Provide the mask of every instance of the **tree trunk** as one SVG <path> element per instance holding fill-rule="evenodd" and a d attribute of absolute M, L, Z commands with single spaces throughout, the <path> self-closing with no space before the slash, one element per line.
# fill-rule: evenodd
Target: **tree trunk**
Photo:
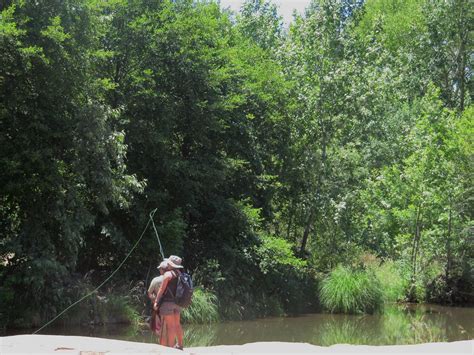
<path fill-rule="evenodd" d="M 295 204 L 294 198 L 292 201 L 291 208 L 289 212 L 289 219 L 287 227 L 287 231 L 286 234 L 287 240 L 290 240 L 291 229 L 295 212 L 295 208 L 296 202 Z"/>
<path fill-rule="evenodd" d="M 305 227 L 303 235 L 300 251 L 300 256 L 303 257 L 306 251 L 306 247 L 310 232 L 314 221 L 318 206 L 311 205 L 310 213 Z M 318 199 L 321 193 L 322 177 L 322 172 L 318 178 L 317 188 L 315 193 Z M 322 158 L 322 166 L 325 167 L 326 155 L 326 147 L 324 143 L 323 147 Z M 319 201 L 318 204 L 319 206 Z"/>
<path fill-rule="evenodd" d="M 304 256 L 309 235 L 313 221 L 315 213 L 315 209 L 312 206 L 305 228 L 303 235 L 300 251 L 300 257 L 304 258 Z"/>
<path fill-rule="evenodd" d="M 446 240 L 446 248 L 447 258 L 445 268 L 446 291 L 446 295 L 450 291 L 451 287 L 450 286 L 450 280 L 451 264 L 452 266 L 451 259 L 451 242 L 452 220 L 452 211 L 451 207 L 449 211 L 448 224 L 448 228 Z M 450 303 L 453 300 L 449 299 Z"/>
<path fill-rule="evenodd" d="M 317 206 L 312 205 L 310 210 L 310 214 L 307 221 L 303 235 L 300 251 L 300 256 L 303 257 L 306 251 L 306 247 L 309 236 L 312 226 L 314 222 L 314 218 L 320 203 L 319 201 L 322 188 L 323 176 L 326 172 L 327 148 L 328 140 L 324 121 L 321 115 L 318 120 L 319 127 L 321 132 L 321 169 L 316 186 L 316 190 L 315 194 L 318 200 Z"/>
<path fill-rule="evenodd" d="M 463 19 L 460 19 L 460 38 L 461 42 L 459 52 L 460 50 L 459 57 L 460 55 L 459 72 L 458 76 L 460 91 L 460 112 L 464 111 L 465 87 L 465 75 L 466 59 L 467 55 L 466 51 L 467 31 L 464 31 L 463 24 Z"/>
<path fill-rule="evenodd" d="M 409 295 L 411 301 L 415 300 L 414 290 L 417 279 L 417 257 L 419 249 L 419 242 L 421 238 L 421 206 L 419 206 L 416 213 L 415 226 L 413 242 L 412 247 L 411 260 L 412 268 L 411 283 Z"/>

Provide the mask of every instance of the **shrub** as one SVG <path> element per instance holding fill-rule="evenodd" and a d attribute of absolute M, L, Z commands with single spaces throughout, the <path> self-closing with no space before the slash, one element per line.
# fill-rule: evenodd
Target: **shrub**
<path fill-rule="evenodd" d="M 295 256 L 293 249 L 293 245 L 285 239 L 279 237 L 268 235 L 262 235 L 260 238 L 261 243 L 255 248 L 256 254 L 259 260 L 259 267 L 263 274 L 267 274 L 276 269 L 287 269 L 289 268 L 298 271 L 302 271 L 307 266 L 307 262 Z"/>
<path fill-rule="evenodd" d="M 217 303 L 217 297 L 212 293 L 201 288 L 196 288 L 194 292 L 192 301 L 191 305 L 187 308 L 183 310 L 182 314 L 182 318 L 183 322 L 190 323 L 209 323 L 218 321 L 219 319 Z"/>
<path fill-rule="evenodd" d="M 323 306 L 331 312 L 342 313 L 372 313 L 380 307 L 383 303 L 381 286 L 378 280 L 371 271 L 363 270 L 355 271 L 343 266 L 337 266 L 323 281 L 320 290 L 320 298 Z"/>
<path fill-rule="evenodd" d="M 389 260 L 379 265 L 371 268 L 380 283 L 384 302 L 392 302 L 403 301 L 405 298 L 405 292 L 407 288 L 407 280 L 403 277 L 400 269 L 396 263 L 390 260 Z"/>
<path fill-rule="evenodd" d="M 116 324 L 118 323 L 129 324 L 135 327 L 141 324 L 143 320 L 138 310 L 142 307 L 141 301 L 143 298 L 143 285 L 140 283 L 131 288 L 128 284 L 121 287 L 112 287 L 106 290 L 100 290 L 91 294 L 81 302 L 77 304 L 65 313 L 58 319 L 58 323 L 67 326 L 81 324 Z M 95 288 L 87 277 L 82 280 L 79 280 L 70 288 L 68 302 L 71 304 L 91 292 Z"/>
<path fill-rule="evenodd" d="M 264 307 L 260 307 L 259 316 L 290 314 L 295 314 L 314 310 L 314 302 L 317 297 L 315 285 L 316 281 L 313 274 L 308 266 L 308 262 L 296 256 L 294 251 L 295 246 L 283 238 L 277 236 L 261 234 L 259 245 L 255 247 L 255 258 L 258 264 L 260 272 L 257 277 L 257 287 L 264 295 L 256 294 L 256 302 L 264 305 Z"/>
<path fill-rule="evenodd" d="M 126 296 L 116 295 L 110 295 L 106 299 L 101 300 L 100 312 L 100 316 L 102 323 L 124 323 L 131 324 L 137 326 L 140 322 L 140 316 L 138 311 L 131 305 L 130 298 Z"/>
<path fill-rule="evenodd" d="M 424 265 L 419 270 L 413 281 L 411 278 L 411 272 L 407 288 L 407 298 L 412 302 L 417 302 L 422 303 L 428 301 L 434 301 L 433 296 L 438 292 L 442 291 L 443 285 L 445 282 L 443 272 L 443 266 L 438 262 L 435 261 Z"/>
<path fill-rule="evenodd" d="M 262 295 L 257 303 L 257 314 L 259 317 L 280 316 L 285 316 L 285 311 L 283 305 L 280 301 L 278 295 L 268 295 L 262 292 Z"/>

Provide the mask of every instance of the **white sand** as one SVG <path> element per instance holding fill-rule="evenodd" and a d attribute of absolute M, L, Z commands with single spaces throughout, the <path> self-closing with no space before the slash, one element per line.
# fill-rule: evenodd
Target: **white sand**
<path fill-rule="evenodd" d="M 17 335 L 19 336 L 0 337 L 0 354 L 45 354 L 68 355 L 123 354 L 192 354 L 196 355 L 207 354 L 230 354 L 234 355 L 241 354 L 390 354 L 474 354 L 474 340 L 445 343 L 434 343 L 400 346 L 368 346 L 336 345 L 328 347 L 316 346 L 304 343 L 263 342 L 238 345 L 188 348 L 183 351 L 167 348 L 158 345 L 90 337 L 45 335 Z"/>

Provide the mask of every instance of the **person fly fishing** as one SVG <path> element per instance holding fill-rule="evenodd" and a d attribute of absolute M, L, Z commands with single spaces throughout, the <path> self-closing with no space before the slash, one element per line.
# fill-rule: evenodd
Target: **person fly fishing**
<path fill-rule="evenodd" d="M 160 340 L 160 344 L 165 346 L 172 347 L 183 350 L 183 332 L 180 320 L 181 307 L 176 304 L 176 294 L 178 283 L 178 279 L 181 274 L 181 269 L 183 269 L 182 260 L 180 257 L 172 255 L 167 260 L 166 258 L 167 268 L 163 275 L 163 280 L 154 301 L 153 307 L 162 320 L 162 326 Z"/>

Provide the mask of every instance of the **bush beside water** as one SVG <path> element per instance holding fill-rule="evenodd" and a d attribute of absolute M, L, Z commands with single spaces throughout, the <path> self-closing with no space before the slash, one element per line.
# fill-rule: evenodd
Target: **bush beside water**
<path fill-rule="evenodd" d="M 405 300 L 406 296 L 405 294 L 408 287 L 407 279 L 403 277 L 398 266 L 394 261 L 388 260 L 380 265 L 372 267 L 371 269 L 380 283 L 383 297 L 383 301 L 386 303 L 391 303 Z"/>
<path fill-rule="evenodd" d="M 419 275 L 415 283 L 410 284 L 409 273 L 398 263 L 391 260 L 386 260 L 382 262 L 377 258 L 364 255 L 364 259 L 357 267 L 337 266 L 323 281 L 319 291 L 320 300 L 325 309 L 337 313 L 372 313 L 380 308 L 385 303 L 403 302 L 409 299 L 422 303 L 430 295 L 427 285 L 432 285 L 441 271 L 438 265 L 432 265 Z"/>
<path fill-rule="evenodd" d="M 64 314 L 59 320 L 59 324 L 68 325 L 75 325 L 79 324 L 83 325 L 112 324 L 129 324 L 136 327 L 143 322 L 142 317 L 139 312 L 140 306 L 134 299 L 130 293 L 122 292 L 116 290 L 103 293 L 95 293 L 80 303 Z"/>
<path fill-rule="evenodd" d="M 337 313 L 372 313 L 381 307 L 383 303 L 383 295 L 380 282 L 376 277 L 374 273 L 368 270 L 353 270 L 344 266 L 337 266 L 323 281 L 320 290 L 320 299 L 322 304 L 327 310 Z"/>
<path fill-rule="evenodd" d="M 210 323 L 218 321 L 219 317 L 217 303 L 217 297 L 212 293 L 201 288 L 196 288 L 193 295 L 193 299 L 191 305 L 187 308 L 183 310 L 182 314 L 182 318 L 183 322 L 190 323 Z"/>

